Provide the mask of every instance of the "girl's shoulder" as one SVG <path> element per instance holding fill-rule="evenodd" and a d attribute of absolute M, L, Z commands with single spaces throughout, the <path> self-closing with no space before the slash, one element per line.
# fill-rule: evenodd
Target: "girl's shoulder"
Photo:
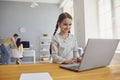
<path fill-rule="evenodd" d="M 52 42 L 59 43 L 59 42 L 61 39 L 60 35 L 57 33 L 52 37 Z"/>
<path fill-rule="evenodd" d="M 74 38 L 75 38 L 74 34 L 69 33 L 69 37 Z"/>
<path fill-rule="evenodd" d="M 58 33 L 56 33 L 53 37 L 53 39 L 59 39 L 59 37 L 60 37 Z"/>
<path fill-rule="evenodd" d="M 20 45 L 21 46 L 23 46 L 22 42 Z"/>
<path fill-rule="evenodd" d="M 69 34 L 69 38 L 75 40 L 76 40 L 76 36 L 73 34 Z"/>
<path fill-rule="evenodd" d="M 19 48 L 22 47 L 23 47 L 23 46 L 22 42 L 19 46 Z"/>

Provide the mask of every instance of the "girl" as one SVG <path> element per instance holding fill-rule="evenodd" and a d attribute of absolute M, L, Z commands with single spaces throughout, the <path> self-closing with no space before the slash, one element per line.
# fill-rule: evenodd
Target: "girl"
<path fill-rule="evenodd" d="M 75 63 L 80 62 L 80 58 L 77 57 L 79 57 L 77 42 L 75 38 L 71 33 L 70 35 L 70 30 L 72 26 L 71 27 L 72 23 L 72 19 L 71 15 L 65 12 L 65 13 L 60 14 L 57 22 L 55 31 L 53 35 L 53 37 L 51 43 L 51 52 L 53 60 L 53 62 L 58 63 L 66 63 L 64 64 Z M 60 32 L 58 33 L 56 33 L 58 29 L 59 28 L 60 28 Z"/>
<path fill-rule="evenodd" d="M 21 39 L 19 37 L 16 41 L 16 46 L 17 44 L 18 49 L 13 49 L 12 51 L 12 55 L 15 59 L 16 64 L 21 64 L 22 62 L 20 58 L 24 57 L 22 56 L 23 52 L 23 46 L 21 42 Z"/>

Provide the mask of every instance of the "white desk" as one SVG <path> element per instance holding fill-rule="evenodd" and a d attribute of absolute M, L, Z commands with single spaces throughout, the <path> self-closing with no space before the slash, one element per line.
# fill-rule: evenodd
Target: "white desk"
<path fill-rule="evenodd" d="M 33 57 L 33 63 L 37 62 L 36 61 L 35 50 L 25 49 L 24 48 L 23 55 L 25 57 Z"/>

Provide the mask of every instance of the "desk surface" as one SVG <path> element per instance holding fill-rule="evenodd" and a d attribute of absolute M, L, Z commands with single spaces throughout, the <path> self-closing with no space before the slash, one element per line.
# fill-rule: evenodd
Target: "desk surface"
<path fill-rule="evenodd" d="M 59 69 L 59 64 L 29 64 L 13 65 L 0 65 L 0 80 L 19 80 L 20 74 L 22 73 L 26 73 L 47 72 L 52 76 L 53 80 L 120 80 L 120 60 L 112 60 L 111 64 L 109 66 L 102 68 L 95 69 L 81 72 L 75 72 L 67 70 L 60 68 Z"/>

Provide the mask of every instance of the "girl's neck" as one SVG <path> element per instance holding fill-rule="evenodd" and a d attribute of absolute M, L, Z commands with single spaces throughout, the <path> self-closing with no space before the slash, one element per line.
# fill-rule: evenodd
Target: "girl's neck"
<path fill-rule="evenodd" d="M 70 33 L 66 33 L 60 32 L 60 35 L 64 38 L 68 38 L 69 34 Z"/>

